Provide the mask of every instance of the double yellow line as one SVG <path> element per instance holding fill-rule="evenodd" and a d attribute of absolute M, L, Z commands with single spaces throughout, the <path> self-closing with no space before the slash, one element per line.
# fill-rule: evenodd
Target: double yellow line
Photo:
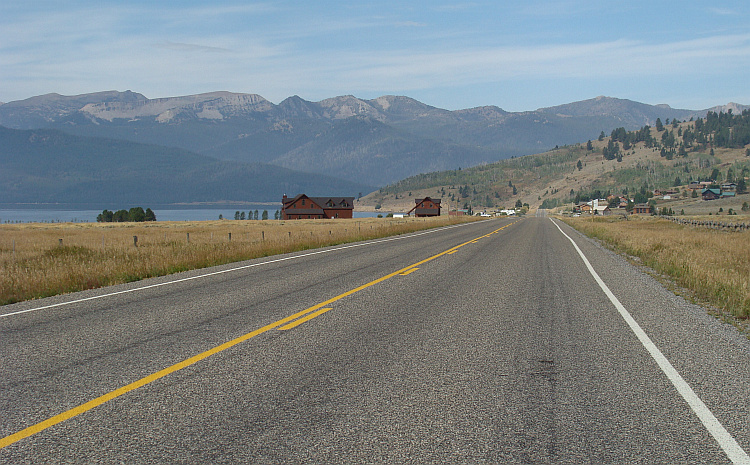
<path fill-rule="evenodd" d="M 452 254 L 462 247 L 476 242 L 499 232 L 515 223 L 514 221 L 492 232 L 461 244 L 353 289 L 311 307 L 253 331 L 147 376 L 52 417 L 15 433 L 0 439 L 0 449 L 36 434 L 44 430 L 88 411 L 107 402 L 205 359 L 273 329 L 284 330 L 289 330 L 332 309 L 329 305 L 348 296 L 399 275 L 406 275 L 417 270 L 419 266 L 447 254 Z"/>

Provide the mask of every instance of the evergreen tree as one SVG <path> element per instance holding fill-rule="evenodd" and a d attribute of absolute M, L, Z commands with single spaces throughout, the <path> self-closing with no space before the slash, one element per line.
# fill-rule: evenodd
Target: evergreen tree
<path fill-rule="evenodd" d="M 660 118 L 657 118 L 655 125 L 656 128 L 658 132 L 662 132 L 664 130 L 664 126 Z"/>
<path fill-rule="evenodd" d="M 262 215 L 262 220 L 268 220 L 269 218 L 269 214 L 267 210 L 263 210 Z"/>
<path fill-rule="evenodd" d="M 149 208 L 147 208 L 145 212 L 145 221 L 149 222 L 151 221 L 155 221 L 157 220 L 154 212 Z"/>
<path fill-rule="evenodd" d="M 114 213 L 111 211 L 105 209 L 102 213 L 97 216 L 97 222 L 112 222 L 114 217 Z"/>
<path fill-rule="evenodd" d="M 737 183 L 736 193 L 739 194 L 745 194 L 748 192 L 744 178 L 741 178 Z"/>
<path fill-rule="evenodd" d="M 121 209 L 113 213 L 113 221 L 116 222 L 125 222 L 129 221 L 129 215 L 127 210 Z"/>
<path fill-rule="evenodd" d="M 132 222 L 141 222 L 145 221 L 145 212 L 142 207 L 134 207 L 129 210 L 128 215 L 128 220 Z"/>

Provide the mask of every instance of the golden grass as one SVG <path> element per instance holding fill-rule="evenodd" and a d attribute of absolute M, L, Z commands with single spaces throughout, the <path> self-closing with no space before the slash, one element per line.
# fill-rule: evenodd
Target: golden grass
<path fill-rule="evenodd" d="M 83 223 L 0 225 L 0 305 L 98 287 L 128 282 L 190 270 L 283 253 L 400 234 L 472 220 L 471 217 L 460 218 L 442 216 L 434 218 L 407 218 L 399 219 L 369 218 L 342 220 L 254 221 L 226 221 L 131 223 Z"/>
<path fill-rule="evenodd" d="M 679 225 L 668 220 L 652 217 L 630 217 L 628 221 L 613 218 L 589 219 L 580 218 L 564 219 L 567 223 L 589 236 L 598 238 L 619 252 L 640 258 L 641 262 L 659 273 L 669 276 L 680 286 L 690 290 L 700 299 L 729 313 L 735 317 L 745 319 L 750 317 L 750 231 L 737 232 Z"/>

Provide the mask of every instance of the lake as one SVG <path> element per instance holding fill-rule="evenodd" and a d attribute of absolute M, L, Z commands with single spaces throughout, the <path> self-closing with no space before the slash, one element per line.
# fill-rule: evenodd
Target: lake
<path fill-rule="evenodd" d="M 236 211 L 244 212 L 246 217 L 250 211 L 258 210 L 259 220 L 264 210 L 268 211 L 269 219 L 273 219 L 276 211 L 281 209 L 281 205 L 257 204 L 259 205 L 248 204 L 240 206 L 221 206 L 201 208 L 181 208 L 173 206 L 166 206 L 162 208 L 151 207 L 155 214 L 158 221 L 195 221 L 218 220 L 220 215 L 225 219 L 233 219 Z M 81 223 L 90 222 L 96 222 L 96 218 L 104 209 L 78 209 L 22 208 L 0 208 L 0 224 L 11 223 L 22 223 L 37 222 L 44 223 L 77 222 Z M 354 218 L 375 217 L 378 213 L 368 212 L 354 212 Z"/>

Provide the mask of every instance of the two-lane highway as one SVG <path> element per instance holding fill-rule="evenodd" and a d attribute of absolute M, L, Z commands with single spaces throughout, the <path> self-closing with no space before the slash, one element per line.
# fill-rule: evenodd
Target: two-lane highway
<path fill-rule="evenodd" d="M 0 308 L 0 463 L 301 463 L 430 463 L 746 463 L 750 442 L 750 347 L 747 340 L 664 289 L 649 277 L 556 220 L 540 217 L 486 221 L 375 241 L 275 257 Z M 701 404 L 691 401 L 654 354 L 660 354 Z M 645 344 L 632 322 L 648 337 Z"/>

